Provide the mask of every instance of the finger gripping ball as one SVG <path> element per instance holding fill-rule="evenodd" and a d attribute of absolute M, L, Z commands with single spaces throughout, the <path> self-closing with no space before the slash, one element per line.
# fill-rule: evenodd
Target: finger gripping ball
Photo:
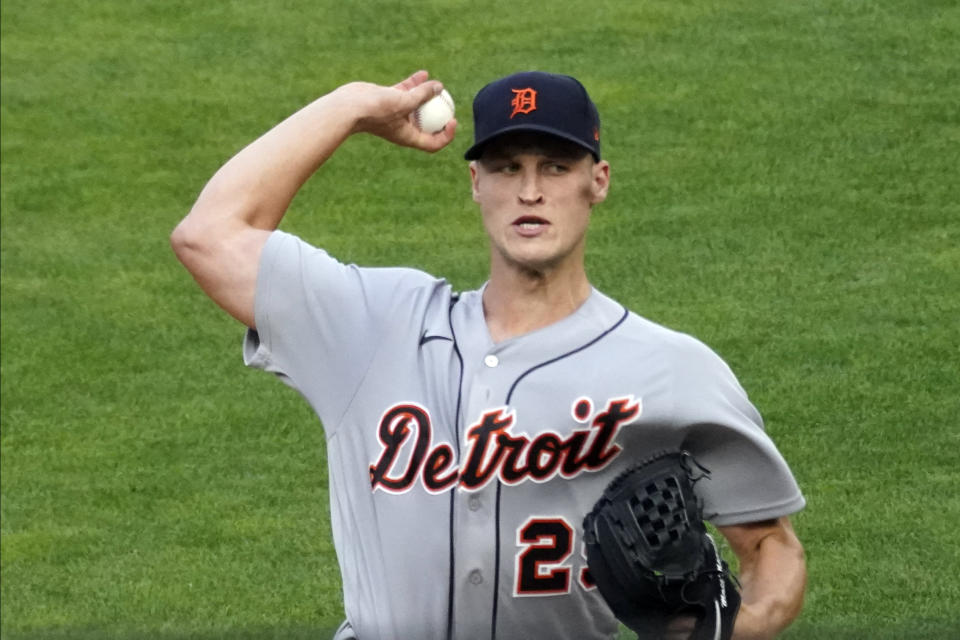
<path fill-rule="evenodd" d="M 443 91 L 419 107 L 414 114 L 415 122 L 418 128 L 427 133 L 437 133 L 443 130 L 446 125 L 454 116 L 455 105 L 451 95 L 444 89 Z"/>

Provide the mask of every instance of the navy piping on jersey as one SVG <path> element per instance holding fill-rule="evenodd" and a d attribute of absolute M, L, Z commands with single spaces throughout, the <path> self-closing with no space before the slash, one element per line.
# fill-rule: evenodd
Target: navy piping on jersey
<path fill-rule="evenodd" d="M 499 595 L 501 531 L 500 518 L 501 494 L 502 484 L 498 477 L 495 506 L 495 520 L 496 524 L 495 539 L 495 556 L 493 598 L 491 629 L 491 640 L 496 640 L 497 618 Z M 625 307 L 623 314 L 617 322 L 590 341 L 581 346 L 554 358 L 534 366 L 520 375 L 511 386 L 506 397 L 505 405 L 509 406 L 510 401 L 517 386 L 522 379 L 534 371 L 554 363 L 586 349 L 592 346 L 608 335 L 623 323 L 629 315 L 629 311 Z"/>
<path fill-rule="evenodd" d="M 455 488 L 450 493 L 449 524 L 449 570 L 447 640 L 453 640 L 455 584 L 455 523 L 454 512 L 457 493 Z M 461 456 L 460 433 L 462 390 L 464 371 L 463 357 L 457 344 L 455 331 L 453 325 L 452 315 L 453 307 L 459 299 L 459 295 L 454 295 L 451 300 L 448 311 L 448 318 L 454 351 L 460 366 L 455 417 L 454 417 L 456 460 L 459 461 Z"/>

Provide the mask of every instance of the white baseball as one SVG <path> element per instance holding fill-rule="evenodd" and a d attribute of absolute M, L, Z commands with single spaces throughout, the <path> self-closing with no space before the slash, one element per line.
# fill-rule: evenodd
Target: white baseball
<path fill-rule="evenodd" d="M 447 123 L 454 117 L 455 106 L 451 95 L 445 90 L 419 107 L 414 114 L 415 122 L 420 130 L 430 133 L 436 133 L 442 131 Z"/>

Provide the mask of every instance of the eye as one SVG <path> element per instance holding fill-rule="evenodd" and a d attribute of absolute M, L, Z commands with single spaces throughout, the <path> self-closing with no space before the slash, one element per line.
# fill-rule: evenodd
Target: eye
<path fill-rule="evenodd" d="M 564 163 L 560 162 L 550 162 L 545 165 L 545 170 L 548 175 L 560 175 L 565 174 L 569 172 L 569 166 Z"/>
<path fill-rule="evenodd" d="M 511 175 L 516 174 L 519 170 L 519 164 L 510 162 L 505 162 L 497 167 L 497 171 L 501 173 Z"/>

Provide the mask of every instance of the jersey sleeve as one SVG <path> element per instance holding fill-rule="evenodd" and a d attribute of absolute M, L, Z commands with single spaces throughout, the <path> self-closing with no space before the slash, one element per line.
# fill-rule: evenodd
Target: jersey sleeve
<path fill-rule="evenodd" d="M 420 271 L 398 268 L 363 268 L 339 262 L 327 253 L 288 233 L 275 231 L 264 246 L 257 277 L 255 300 L 256 330 L 247 330 L 243 348 L 244 361 L 249 366 L 272 372 L 303 395 L 321 419 L 329 437 L 350 404 L 383 341 L 406 330 L 412 340 L 419 340 L 417 308 L 442 282 Z"/>
<path fill-rule="evenodd" d="M 789 466 L 765 430 L 761 416 L 727 364 L 703 343 L 684 335 L 675 372 L 674 387 L 674 414 L 683 433 L 683 445 L 710 473 L 710 477 L 697 483 L 697 489 L 704 502 L 704 517 L 715 525 L 732 525 L 771 519 L 791 514 L 802 509 L 805 501 Z"/>

